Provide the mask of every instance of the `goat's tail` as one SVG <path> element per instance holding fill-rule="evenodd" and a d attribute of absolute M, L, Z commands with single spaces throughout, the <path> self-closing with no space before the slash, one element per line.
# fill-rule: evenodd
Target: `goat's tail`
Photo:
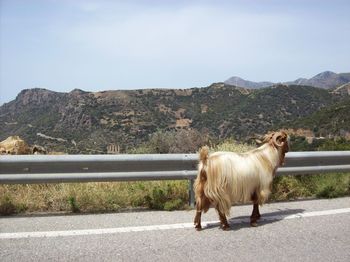
<path fill-rule="evenodd" d="M 208 146 L 205 146 L 201 148 L 199 153 L 199 157 L 200 161 L 203 165 L 206 165 L 207 164 L 207 160 L 209 155 L 209 150 Z"/>
<path fill-rule="evenodd" d="M 207 180 L 207 162 L 209 154 L 209 149 L 206 145 L 200 149 L 199 156 L 199 161 L 198 172 L 197 177 L 194 183 L 195 198 L 196 200 L 197 210 L 207 212 L 209 208 L 210 204 L 210 200 L 205 196 L 204 190 Z"/>
<path fill-rule="evenodd" d="M 206 146 L 205 146 L 201 148 L 199 154 L 199 161 L 198 174 L 197 179 L 203 183 L 204 184 L 207 180 L 207 162 L 209 155 L 209 148 Z"/>

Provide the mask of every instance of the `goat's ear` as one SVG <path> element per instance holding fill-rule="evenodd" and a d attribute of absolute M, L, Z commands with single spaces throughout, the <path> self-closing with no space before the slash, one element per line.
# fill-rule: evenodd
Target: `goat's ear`
<path fill-rule="evenodd" d="M 262 143 L 265 143 L 270 141 L 273 137 L 275 133 L 276 132 L 271 132 L 267 133 L 266 135 L 264 135 Z"/>
<path fill-rule="evenodd" d="M 259 139 L 255 139 L 255 142 L 258 146 L 262 144 L 264 142 Z"/>

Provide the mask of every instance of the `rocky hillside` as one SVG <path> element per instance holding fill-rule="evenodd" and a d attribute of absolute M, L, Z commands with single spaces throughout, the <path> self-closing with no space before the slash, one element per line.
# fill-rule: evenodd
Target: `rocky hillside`
<path fill-rule="evenodd" d="M 294 123 L 289 124 L 295 128 L 301 128 L 308 129 L 313 131 L 315 136 L 322 137 L 333 136 L 337 136 L 344 137 L 348 140 L 350 140 L 350 98 L 349 98 L 330 106 L 324 108 L 308 116 L 301 119 L 297 119 Z"/>
<path fill-rule="evenodd" d="M 195 129 L 216 138 L 223 138 L 232 137 L 241 139 L 260 134 L 283 125 L 287 126 L 297 120 L 305 117 L 344 99 L 349 95 L 312 87 L 288 85 L 277 85 L 273 87 L 255 90 L 240 88 L 222 83 L 218 83 L 204 88 L 195 88 L 182 90 L 176 89 L 155 89 L 123 91 L 106 91 L 93 93 L 80 90 L 74 90 L 69 93 L 60 93 L 42 89 L 33 89 L 23 90 L 14 101 L 7 103 L 0 107 L 0 141 L 11 135 L 18 135 L 31 144 L 43 145 L 50 150 L 61 151 L 71 153 L 106 153 L 109 143 L 120 145 L 122 153 L 126 148 L 131 148 L 148 139 L 150 134 L 160 130 L 189 129 Z"/>
<path fill-rule="evenodd" d="M 345 84 L 333 89 L 333 92 L 336 94 L 346 95 L 350 95 L 350 82 L 346 84 Z"/>

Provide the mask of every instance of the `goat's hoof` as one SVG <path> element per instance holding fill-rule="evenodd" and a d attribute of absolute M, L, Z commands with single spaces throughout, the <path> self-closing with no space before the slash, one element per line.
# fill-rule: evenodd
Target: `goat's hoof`
<path fill-rule="evenodd" d="M 223 225 L 222 228 L 222 230 L 227 231 L 231 230 L 231 227 L 228 225 Z"/>
<path fill-rule="evenodd" d="M 258 225 L 258 223 L 256 222 L 252 222 L 249 224 L 253 227 L 257 227 Z"/>
<path fill-rule="evenodd" d="M 201 225 L 197 225 L 199 224 L 195 225 L 195 229 L 198 231 L 201 231 L 202 229 Z"/>

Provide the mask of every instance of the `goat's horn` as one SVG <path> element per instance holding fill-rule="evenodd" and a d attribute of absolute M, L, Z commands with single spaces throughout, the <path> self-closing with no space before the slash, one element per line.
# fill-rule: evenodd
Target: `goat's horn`
<path fill-rule="evenodd" d="M 273 142 L 276 146 L 281 147 L 282 145 L 282 143 L 278 143 L 277 140 L 277 138 L 282 137 L 282 134 L 280 132 L 276 133 L 273 137 Z"/>

